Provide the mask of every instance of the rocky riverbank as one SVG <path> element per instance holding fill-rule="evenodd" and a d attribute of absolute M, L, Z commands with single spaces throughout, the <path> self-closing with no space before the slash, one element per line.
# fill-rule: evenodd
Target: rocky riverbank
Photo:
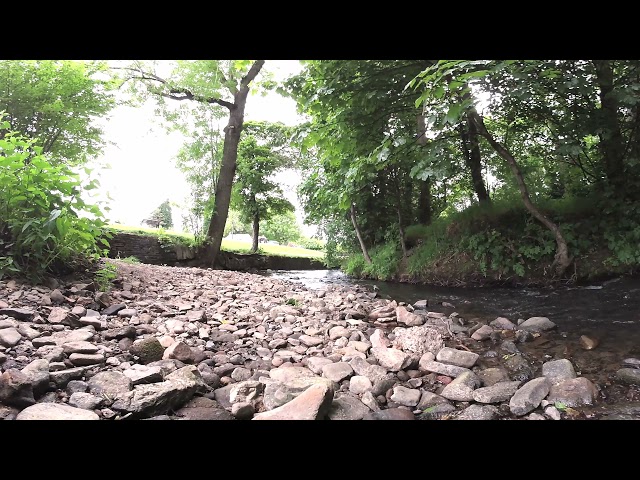
<path fill-rule="evenodd" d="M 640 383 L 640 359 L 620 358 L 620 368 L 605 386 L 600 378 L 580 374 L 568 358 L 533 358 L 519 347 L 555 334 L 555 324 L 547 318 L 511 319 L 500 317 L 486 323 L 430 310 L 426 301 L 408 305 L 381 298 L 364 287 L 327 286 L 313 291 L 293 282 L 242 272 L 134 264 L 108 260 L 118 266 L 118 275 L 108 292 L 99 292 L 91 279 L 49 280 L 46 285 L 27 285 L 13 280 L 0 282 L 0 419 L 207 419 L 211 420 L 312 419 L 557 419 L 639 418 L 640 406 L 631 401 L 618 410 L 607 393 L 618 388 L 632 401 Z"/>

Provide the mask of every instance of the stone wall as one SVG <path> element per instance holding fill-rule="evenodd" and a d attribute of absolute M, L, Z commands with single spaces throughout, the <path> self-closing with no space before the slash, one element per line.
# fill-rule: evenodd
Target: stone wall
<path fill-rule="evenodd" d="M 117 232 L 110 241 L 109 258 L 123 258 L 134 256 L 143 263 L 159 265 L 208 267 L 199 258 L 198 252 L 191 248 L 181 245 L 173 245 L 163 244 L 154 236 Z M 225 269 L 242 271 L 259 270 L 317 270 L 326 269 L 324 263 L 315 259 L 304 258 L 242 254 L 221 251 L 218 257 L 218 266 Z"/>

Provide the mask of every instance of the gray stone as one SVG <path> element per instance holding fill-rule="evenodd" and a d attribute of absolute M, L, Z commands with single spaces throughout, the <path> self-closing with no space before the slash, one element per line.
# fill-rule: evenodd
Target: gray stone
<path fill-rule="evenodd" d="M 255 408 L 251 403 L 243 402 L 238 403 L 233 403 L 231 412 L 234 417 L 239 420 L 248 420 L 252 418 L 255 413 Z"/>
<path fill-rule="evenodd" d="M 334 362 L 328 358 L 322 357 L 309 357 L 307 360 L 307 368 L 316 374 L 321 375 L 323 367 L 329 364 Z"/>
<path fill-rule="evenodd" d="M 387 348 L 375 347 L 371 349 L 372 355 L 376 358 L 379 364 L 386 369 L 390 371 L 397 371 L 406 367 L 411 358 L 409 355 L 400 350 L 393 348 Z"/>
<path fill-rule="evenodd" d="M 474 366 L 479 356 L 477 353 L 446 347 L 437 352 L 436 359 L 439 362 L 459 366 L 459 367 L 470 368 Z"/>
<path fill-rule="evenodd" d="M 634 385 L 640 385 L 640 370 L 635 368 L 624 368 L 617 370 L 616 375 L 617 379 L 624 383 Z"/>
<path fill-rule="evenodd" d="M 416 419 L 413 413 L 407 409 L 401 408 L 391 408 L 374 412 L 369 412 L 362 420 L 414 420 Z"/>
<path fill-rule="evenodd" d="M 134 364 L 130 368 L 123 371 L 123 375 L 127 377 L 131 380 L 131 385 L 134 386 L 141 384 L 155 383 L 163 381 L 163 376 L 161 368 L 158 366 L 151 366 Z"/>
<path fill-rule="evenodd" d="M 500 367 L 492 367 L 477 371 L 476 373 L 481 380 L 483 386 L 487 387 L 496 384 L 496 383 L 509 381 L 509 377 L 508 373 L 504 368 Z"/>
<path fill-rule="evenodd" d="M 387 339 L 383 331 L 377 328 L 370 337 L 370 341 L 372 345 L 372 347 L 377 348 L 387 348 L 391 346 L 391 342 Z"/>
<path fill-rule="evenodd" d="M 58 388 L 65 388 L 69 381 L 82 378 L 86 371 L 87 367 L 77 367 L 69 369 L 58 370 L 54 370 L 54 363 L 50 363 L 50 380 L 55 383 Z"/>
<path fill-rule="evenodd" d="M 66 301 L 66 298 L 59 289 L 53 289 L 49 295 L 49 296 L 52 302 L 60 304 Z"/>
<path fill-rule="evenodd" d="M 7 347 L 12 347 L 18 344 L 21 340 L 22 336 L 16 328 L 5 328 L 0 330 L 0 345 Z"/>
<path fill-rule="evenodd" d="M 448 400 L 440 395 L 427 391 L 422 391 L 421 394 L 420 400 L 416 407 L 417 409 L 424 410 L 430 407 L 441 404 L 449 404 Z"/>
<path fill-rule="evenodd" d="M 104 363 L 105 359 L 104 355 L 100 353 L 98 354 L 90 354 L 76 353 L 72 353 L 69 357 L 70 362 L 77 366 L 81 366 L 94 365 Z"/>
<path fill-rule="evenodd" d="M 549 393 L 551 385 L 550 381 L 545 377 L 538 377 L 528 382 L 518 389 L 509 402 L 510 412 L 517 416 L 523 416 L 537 408 L 541 402 Z"/>
<path fill-rule="evenodd" d="M 430 362 L 435 361 L 435 354 L 431 352 L 426 352 L 420 357 L 419 362 L 419 367 L 420 371 L 424 372 L 429 370 L 425 366 Z"/>
<path fill-rule="evenodd" d="M 232 405 L 230 400 L 230 396 L 231 390 L 237 385 L 233 384 L 230 384 L 223 387 L 218 388 L 213 392 L 215 400 L 225 409 L 230 409 Z"/>
<path fill-rule="evenodd" d="M 521 382 L 517 381 L 507 381 L 505 382 L 499 382 L 490 386 L 478 388 L 473 392 L 473 400 L 480 403 L 500 403 L 508 400 L 513 396 L 520 386 Z"/>
<path fill-rule="evenodd" d="M 426 310 L 428 306 L 428 300 L 417 300 L 413 305 L 414 308 L 418 310 Z"/>
<path fill-rule="evenodd" d="M 51 324 L 64 324 L 68 325 L 69 323 L 70 311 L 64 308 L 60 307 L 53 307 L 50 312 L 47 318 L 47 322 Z"/>
<path fill-rule="evenodd" d="M 489 325 L 499 330 L 516 330 L 517 326 L 512 322 L 506 318 L 502 317 L 499 317 L 489 323 Z"/>
<path fill-rule="evenodd" d="M 400 324 L 405 325 L 410 327 L 419 326 L 425 323 L 425 319 L 421 316 L 410 312 L 403 306 L 397 306 L 396 311 L 397 322 Z"/>
<path fill-rule="evenodd" d="M 78 341 L 76 342 L 69 342 L 63 345 L 63 349 L 64 353 L 69 354 L 75 353 L 92 354 L 99 352 L 99 348 L 95 345 L 89 342 L 85 341 Z"/>
<path fill-rule="evenodd" d="M 491 326 L 487 325 L 483 325 L 474 332 L 471 336 L 472 339 L 479 341 L 481 341 L 489 339 L 494 330 Z"/>
<path fill-rule="evenodd" d="M 383 377 L 376 380 L 373 385 L 371 392 L 375 395 L 382 395 L 396 384 L 397 378 L 392 374 L 388 374 Z"/>
<path fill-rule="evenodd" d="M 252 374 L 251 370 L 243 367 L 237 367 L 232 371 L 231 376 L 232 379 L 237 382 L 240 382 L 251 379 Z"/>
<path fill-rule="evenodd" d="M 327 414 L 331 406 L 333 398 L 333 389 L 325 384 L 315 384 L 310 386 L 303 392 L 294 399 L 287 403 L 270 411 L 260 413 L 254 416 L 252 420 L 312 420 L 323 419 Z"/>
<path fill-rule="evenodd" d="M 531 317 L 519 325 L 519 329 L 527 330 L 527 331 L 536 333 L 550 330 L 556 327 L 556 324 L 548 319 L 547 317 Z"/>
<path fill-rule="evenodd" d="M 229 401 L 232 405 L 238 403 L 247 403 L 256 402 L 259 398 L 265 386 L 261 382 L 254 380 L 248 380 L 233 385 L 229 393 Z"/>
<path fill-rule="evenodd" d="M 446 418 L 450 418 L 454 415 L 457 410 L 451 403 L 447 402 L 448 403 L 439 403 L 426 408 L 424 410 L 418 417 L 421 420 L 437 420 Z"/>
<path fill-rule="evenodd" d="M 201 388 L 206 387 L 196 366 L 188 365 L 166 376 L 164 381 L 159 383 L 140 385 L 135 386 L 132 391 L 120 395 L 111 408 L 132 413 L 134 418 L 145 417 L 163 414 L 184 404 Z"/>
<path fill-rule="evenodd" d="M 82 325 L 89 326 L 93 326 L 97 330 L 105 330 L 108 324 L 107 324 L 106 320 L 102 320 L 100 317 L 92 316 L 87 315 L 78 319 L 78 323 Z"/>
<path fill-rule="evenodd" d="M 104 398 L 98 397 L 93 395 L 89 393 L 79 392 L 73 392 L 69 398 L 69 405 L 75 407 L 88 410 L 94 410 L 100 408 L 104 403 Z"/>
<path fill-rule="evenodd" d="M 445 386 L 440 395 L 449 400 L 460 401 L 473 401 L 473 390 L 481 385 L 480 379 L 472 371 L 466 371 L 457 376 L 452 382 Z"/>
<path fill-rule="evenodd" d="M 120 304 L 116 304 L 109 306 L 102 310 L 101 314 L 108 316 L 113 315 L 122 310 L 126 308 L 126 304 L 122 303 L 118 303 Z"/>
<path fill-rule="evenodd" d="M 31 362 L 21 370 L 29 379 L 32 385 L 34 396 L 38 397 L 45 393 L 48 389 L 50 380 L 49 366 L 50 362 L 45 359 L 36 359 Z"/>
<path fill-rule="evenodd" d="M 164 351 L 163 355 L 163 359 L 176 359 L 182 362 L 187 363 L 194 363 L 194 354 L 191 348 L 186 343 L 182 342 L 175 342 Z"/>
<path fill-rule="evenodd" d="M 411 407 L 415 407 L 419 403 L 421 396 L 420 390 L 412 389 L 407 388 L 402 386 L 397 386 L 393 388 L 393 393 L 390 399 L 398 404 Z"/>
<path fill-rule="evenodd" d="M 568 379 L 556 384 L 552 385 L 548 397 L 548 401 L 553 403 L 560 402 L 569 407 L 579 407 L 587 405 L 593 405 L 598 395 L 598 391 L 594 384 L 588 379 L 584 377 L 577 377 L 579 378 Z"/>
<path fill-rule="evenodd" d="M 323 376 L 333 381 L 338 383 L 354 374 L 354 371 L 350 364 L 345 362 L 338 362 L 325 365 L 322 370 L 322 376 Z"/>
<path fill-rule="evenodd" d="M 491 405 L 471 405 L 465 409 L 455 418 L 458 420 L 495 420 L 498 416 L 498 409 Z"/>
<path fill-rule="evenodd" d="M 16 369 L 9 369 L 0 375 L 0 403 L 9 406 L 13 406 L 19 408 L 24 408 L 36 403 L 34 396 L 33 387 L 30 377 L 24 373 Z"/>
<path fill-rule="evenodd" d="M 45 337 L 44 338 L 48 338 L 57 344 L 55 345 L 62 346 L 67 343 L 74 342 L 83 341 L 87 341 L 92 339 L 94 335 L 91 331 L 82 329 L 76 330 L 67 330 L 63 331 L 55 332 L 49 337 Z M 34 339 L 34 346 L 36 341 L 42 340 L 44 337 L 38 337 L 37 339 Z"/>
<path fill-rule="evenodd" d="M 136 328 L 132 325 L 128 325 L 118 328 L 110 329 L 104 332 L 104 338 L 108 340 L 119 340 L 124 338 L 128 338 L 135 339 L 137 334 L 136 333 Z"/>
<path fill-rule="evenodd" d="M 30 340 L 37 338 L 42 335 L 42 332 L 33 328 L 26 324 L 20 324 L 18 327 L 18 332 L 24 337 L 29 339 Z"/>
<path fill-rule="evenodd" d="M 534 369 L 530 363 L 520 354 L 515 354 L 507 359 L 504 364 L 504 365 L 511 373 L 513 380 L 518 380 L 524 382 L 531 380 L 535 375 Z"/>
<path fill-rule="evenodd" d="M 350 378 L 349 389 L 350 392 L 356 395 L 364 394 L 366 392 L 370 392 L 374 386 L 368 377 L 360 375 L 357 375 Z"/>
<path fill-rule="evenodd" d="M 117 316 L 122 317 L 132 317 L 136 315 L 137 314 L 137 310 L 132 308 L 124 308 L 126 309 L 122 309 L 117 312 Z"/>
<path fill-rule="evenodd" d="M 324 340 L 321 338 L 313 336 L 305 335 L 301 335 L 299 338 L 300 342 L 304 345 L 309 347 L 313 346 L 317 346 L 323 344 Z"/>
<path fill-rule="evenodd" d="M 576 373 L 572 364 L 568 359 L 560 359 L 546 362 L 542 366 L 542 376 L 547 377 L 552 385 L 557 384 L 569 379 L 573 379 L 577 377 Z"/>
<path fill-rule="evenodd" d="M 53 345 L 44 345 L 46 346 L 38 347 L 37 354 L 44 359 L 48 360 L 50 362 L 56 362 L 64 360 L 64 355 L 63 348 Z"/>
<path fill-rule="evenodd" d="M 35 313 L 33 310 L 26 308 L 0 308 L 0 315 L 6 315 L 14 318 L 18 320 L 31 320 Z"/>
<path fill-rule="evenodd" d="M 337 394 L 331 405 L 331 406 L 327 414 L 328 420 L 360 420 L 371 411 L 365 404 L 355 397 L 349 395 Z"/>
<path fill-rule="evenodd" d="M 11 319 L 0 319 L 0 329 L 11 328 L 18 328 L 21 324 L 15 320 Z"/>
<path fill-rule="evenodd" d="M 453 365 L 445 364 L 439 362 L 433 361 L 428 362 L 424 362 L 423 367 L 425 371 L 431 372 L 452 377 L 456 377 L 466 372 L 470 372 L 472 371 L 466 368 Z"/>
<path fill-rule="evenodd" d="M 88 389 L 88 383 L 84 381 L 78 380 L 69 381 L 66 387 L 66 391 L 68 395 L 78 392 L 82 393 L 86 393 Z"/>
<path fill-rule="evenodd" d="M 416 327 L 404 328 L 398 327 L 393 330 L 395 337 L 393 345 L 397 348 L 420 356 L 427 352 L 437 354 L 444 346 L 444 341 L 437 329 L 429 325 L 425 325 Z"/>
<path fill-rule="evenodd" d="M 117 398 L 126 394 L 132 389 L 132 382 L 130 378 L 119 372 L 113 371 L 102 371 L 90 378 L 88 382 L 90 393 L 97 396 L 106 398 L 110 402 Z"/>
<path fill-rule="evenodd" d="M 329 379 L 315 375 L 309 369 L 302 367 L 290 367 L 288 368 L 277 368 L 270 370 L 269 374 L 271 378 L 287 386 L 289 389 L 301 391 L 305 390 L 310 386 L 316 384 L 325 384 L 333 390 L 336 389 L 335 383 Z"/>
<path fill-rule="evenodd" d="M 367 406 L 370 410 L 375 411 L 379 411 L 380 407 L 374 395 L 369 391 L 367 391 L 362 395 L 361 400 L 363 404 Z"/>
<path fill-rule="evenodd" d="M 91 411 L 63 404 L 55 403 L 40 403 L 26 408 L 19 413 L 15 420 L 99 420 L 100 418 L 97 414 Z"/>

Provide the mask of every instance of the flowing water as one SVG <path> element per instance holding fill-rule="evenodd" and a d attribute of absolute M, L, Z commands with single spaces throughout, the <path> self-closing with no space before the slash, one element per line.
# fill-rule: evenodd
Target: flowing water
<path fill-rule="evenodd" d="M 551 359 L 566 358 L 572 361 L 577 371 L 599 384 L 605 398 L 631 401 L 640 400 L 640 393 L 637 388 L 614 384 L 615 373 L 626 358 L 640 358 L 640 278 L 620 278 L 586 286 L 546 288 L 524 288 L 520 289 L 487 287 L 481 288 L 442 287 L 363 280 L 353 280 L 338 270 L 298 271 L 272 271 L 267 274 L 274 277 L 299 282 L 311 289 L 321 289 L 330 284 L 347 286 L 360 285 L 376 290 L 380 296 L 412 304 L 419 300 L 428 300 L 428 310 L 447 313 L 456 312 L 467 321 L 491 321 L 500 316 L 517 323 L 518 319 L 527 319 L 533 316 L 546 316 L 557 325 L 557 329 L 548 336 L 527 344 L 518 344 L 519 349 L 543 362 Z M 596 349 L 586 350 L 579 340 L 583 335 L 597 341 Z M 495 349 L 499 346 L 490 344 L 481 347 L 485 349 Z"/>

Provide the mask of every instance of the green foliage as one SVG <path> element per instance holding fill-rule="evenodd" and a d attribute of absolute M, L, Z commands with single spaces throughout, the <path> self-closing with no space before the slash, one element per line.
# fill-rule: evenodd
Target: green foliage
<path fill-rule="evenodd" d="M 106 224 L 99 206 L 86 203 L 82 194 L 88 194 L 99 186 L 97 180 L 89 178 L 91 170 L 84 166 L 79 174 L 65 164 L 53 165 L 42 152 L 42 148 L 29 139 L 9 130 L 9 122 L 3 122 L 0 116 L 0 278 L 6 275 L 18 276 L 23 275 L 33 279 L 39 279 L 53 269 L 70 269 L 75 260 L 80 261 L 84 258 L 96 258 L 105 253 L 109 236 L 104 228 Z"/>
<path fill-rule="evenodd" d="M 296 242 L 301 246 L 308 249 L 321 251 L 324 250 L 326 242 L 315 238 L 310 238 L 302 237 Z"/>
<path fill-rule="evenodd" d="M 375 247 L 369 252 L 372 260 L 371 264 L 366 263 L 362 254 L 354 254 L 348 257 L 342 269 L 349 275 L 376 279 L 377 280 L 392 280 L 398 270 L 401 253 L 398 249 L 397 243 L 389 243 Z"/>
<path fill-rule="evenodd" d="M 53 165 L 62 162 L 71 165 L 83 164 L 103 151 L 105 144 L 102 127 L 96 121 L 106 116 L 115 105 L 113 93 L 115 85 L 106 72 L 106 63 L 101 61 L 41 60 L 0 60 L 0 111 L 5 111 L 11 130 L 36 141 Z"/>
<path fill-rule="evenodd" d="M 294 213 L 290 211 L 285 213 L 274 216 L 267 220 L 263 220 L 260 224 L 260 230 L 264 236 L 271 240 L 275 240 L 284 245 L 290 242 L 297 242 L 301 235 L 300 227 Z"/>
<path fill-rule="evenodd" d="M 165 229 L 169 229 L 173 227 L 172 212 L 171 202 L 167 199 L 160 204 L 152 213 L 149 218 L 151 220 L 157 221 L 160 227 Z"/>
<path fill-rule="evenodd" d="M 111 288 L 113 280 L 117 278 L 117 274 L 118 270 L 116 265 L 105 261 L 104 265 L 97 270 L 94 275 L 94 280 L 97 285 L 99 290 L 104 292 L 108 292 Z"/>
<path fill-rule="evenodd" d="M 137 257 L 133 256 L 129 256 L 124 258 L 118 259 L 121 261 L 128 264 L 139 264 L 141 263 L 139 259 Z"/>
<path fill-rule="evenodd" d="M 287 305 L 296 306 L 296 307 L 301 305 L 301 304 L 298 299 L 293 298 L 289 298 L 286 302 Z"/>

